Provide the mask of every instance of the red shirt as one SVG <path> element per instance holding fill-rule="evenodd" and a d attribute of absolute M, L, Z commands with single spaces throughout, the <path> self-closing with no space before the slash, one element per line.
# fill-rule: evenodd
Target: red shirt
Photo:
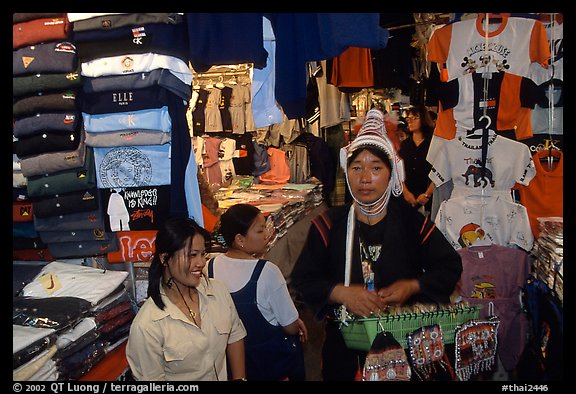
<path fill-rule="evenodd" d="M 539 237 L 539 231 L 538 217 L 563 217 L 563 152 L 559 150 L 551 151 L 560 160 L 555 162 L 551 170 L 546 163 L 548 154 L 548 150 L 541 150 L 533 155 L 533 159 L 536 170 L 536 175 L 527 186 L 517 185 L 520 195 L 520 200 L 527 210 L 531 228 L 535 239 Z"/>
<path fill-rule="evenodd" d="M 39 44 L 37 43 L 67 39 L 69 37 L 70 29 L 70 24 L 66 16 L 62 17 L 52 18 L 44 18 L 36 19 L 25 22 L 13 24 L 13 50 L 27 45 Z"/>

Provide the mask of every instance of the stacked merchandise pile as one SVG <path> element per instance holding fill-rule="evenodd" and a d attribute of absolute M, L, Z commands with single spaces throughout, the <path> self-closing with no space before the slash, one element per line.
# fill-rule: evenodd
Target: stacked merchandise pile
<path fill-rule="evenodd" d="M 13 299 L 13 380 L 76 380 L 90 370 L 111 351 L 127 340 L 129 327 L 134 313 L 125 285 L 128 272 L 104 270 L 65 262 L 54 261 L 42 267 L 32 279 L 27 282 Z"/>
<path fill-rule="evenodd" d="M 322 191 L 323 191 L 322 185 L 306 184 L 289 184 L 284 185 L 281 189 L 272 191 L 270 197 L 276 199 L 285 199 L 289 202 L 282 205 L 280 209 L 270 212 L 270 219 L 274 226 L 274 235 L 270 242 L 269 248 L 273 247 L 276 241 L 285 235 L 290 227 L 309 213 L 316 207 L 322 203 L 323 199 Z"/>
<path fill-rule="evenodd" d="M 533 265 L 533 273 L 536 279 L 540 280 L 550 288 L 557 296 L 560 302 L 563 303 L 563 222 L 562 218 L 554 217 L 543 218 L 538 218 L 540 229 L 540 235 L 535 244 L 532 253 L 534 258 Z"/>
<path fill-rule="evenodd" d="M 13 33 L 13 124 L 14 200 L 16 204 L 13 217 L 17 223 L 28 223 L 26 229 L 18 224 L 20 234 L 25 234 L 35 242 L 17 243 L 13 257 L 17 260 L 51 260 L 55 258 L 69 258 L 99 255 L 116 248 L 115 240 L 103 231 L 99 217 L 99 201 L 96 189 L 93 153 L 86 145 L 77 104 L 77 100 L 81 79 L 78 70 L 76 47 L 72 42 L 70 24 L 65 14 L 14 14 Z M 20 242 L 24 237 L 15 237 Z"/>
<path fill-rule="evenodd" d="M 113 251 L 107 255 L 110 263 L 131 262 L 146 258 L 147 254 L 135 255 L 134 249 L 145 241 L 151 251 L 157 229 L 168 215 L 190 215 L 202 224 L 202 217 L 195 163 L 186 116 L 187 101 L 191 98 L 192 73 L 187 62 L 187 28 L 181 14 L 173 13 L 139 14 L 102 14 L 68 13 L 73 24 L 74 38 L 78 51 L 83 94 L 80 105 L 86 137 L 86 144 L 94 149 L 97 187 L 103 203 L 106 230 L 114 233 L 119 245 L 118 253 Z"/>
<path fill-rule="evenodd" d="M 530 324 L 530 336 L 518 375 L 518 379 L 529 379 L 535 381 L 550 381 L 563 380 L 564 352 L 563 295 L 563 217 L 538 217 L 540 235 L 532 251 L 533 272 L 526 282 L 524 288 L 524 301 Z"/>
<path fill-rule="evenodd" d="M 297 184 L 287 183 L 282 185 L 275 185 L 255 184 L 248 187 L 238 188 L 222 188 L 215 195 L 220 207 L 224 210 L 233 205 L 240 203 L 248 203 L 256 206 L 267 216 L 267 224 L 273 233 L 268 246 L 270 250 L 277 241 L 285 235 L 291 226 L 321 204 L 323 200 L 321 184 Z M 225 246 L 225 242 L 215 231 L 212 248 L 213 252 L 221 251 Z"/>
<path fill-rule="evenodd" d="M 52 328 L 48 328 L 25 326 L 13 324 L 13 374 L 14 380 L 49 381 L 57 380 L 58 376 L 58 372 L 56 366 L 56 362 L 53 358 L 56 348 L 55 344 L 56 340 L 55 330 Z"/>

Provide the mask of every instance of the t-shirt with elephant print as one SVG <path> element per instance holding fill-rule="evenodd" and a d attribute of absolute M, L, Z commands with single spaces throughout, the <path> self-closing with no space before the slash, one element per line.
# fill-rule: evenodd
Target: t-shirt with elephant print
<path fill-rule="evenodd" d="M 432 169 L 429 174 L 430 179 L 434 182 L 437 187 L 450 180 L 453 180 L 454 188 L 450 197 L 476 195 L 500 195 L 512 201 L 511 190 L 515 184 L 528 185 L 536 173 L 535 166 L 529 148 L 522 143 L 496 134 L 490 129 L 484 175 L 481 170 L 482 146 L 482 138 L 467 137 L 465 133 L 458 134 L 454 139 L 445 141 L 440 147 L 438 153 L 431 158 Z"/>

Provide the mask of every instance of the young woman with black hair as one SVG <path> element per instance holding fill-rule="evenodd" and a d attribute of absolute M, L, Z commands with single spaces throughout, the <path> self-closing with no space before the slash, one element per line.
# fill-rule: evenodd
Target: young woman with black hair
<path fill-rule="evenodd" d="M 155 252 L 149 270 L 148 297 L 132 322 L 126 351 L 130 368 L 135 379 L 148 381 L 171 380 L 201 381 L 210 380 L 245 380 L 244 339 L 246 332 L 227 289 L 223 283 L 206 277 L 203 272 L 206 262 L 206 246 L 211 235 L 193 220 L 185 217 L 168 218 L 157 232 L 155 243 Z"/>

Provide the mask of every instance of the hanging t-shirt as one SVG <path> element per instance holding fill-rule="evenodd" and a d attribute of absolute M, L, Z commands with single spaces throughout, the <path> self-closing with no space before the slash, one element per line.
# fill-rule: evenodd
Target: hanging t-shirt
<path fill-rule="evenodd" d="M 488 317 L 489 303 L 494 305 L 494 313 L 500 320 L 498 331 L 498 344 L 497 353 L 505 370 L 509 371 L 514 369 L 519 361 L 525 346 L 528 333 L 528 322 L 520 301 L 520 294 L 526 283 L 530 270 L 530 259 L 528 254 L 525 250 L 498 245 L 474 246 L 457 250 L 461 257 L 463 270 L 457 287 L 459 295 L 468 303 L 483 306 L 479 318 L 484 319 Z"/>
<path fill-rule="evenodd" d="M 532 249 L 534 238 L 530 228 L 527 210 L 523 205 L 507 200 L 499 196 L 482 197 L 476 196 L 462 196 L 446 200 L 441 203 L 435 220 L 436 225 L 455 249 L 460 249 L 465 247 L 492 244 L 514 247 L 519 247 L 527 251 Z"/>
<path fill-rule="evenodd" d="M 563 81 L 563 20 L 558 17 L 562 14 L 556 14 L 554 20 L 550 20 L 549 15 L 551 14 L 540 14 L 541 18 L 547 16 L 546 21 L 542 19 L 551 50 L 550 59 L 550 66 L 546 68 L 537 63 L 530 64 L 530 76 L 534 81 L 538 85 L 553 78 Z"/>
<path fill-rule="evenodd" d="M 203 137 L 205 145 L 205 155 L 203 161 L 204 174 L 207 180 L 210 185 L 215 184 L 220 185 L 222 178 L 221 172 L 219 164 L 219 150 L 221 139 L 216 137 L 208 137 Z"/>
<path fill-rule="evenodd" d="M 347 91 L 343 88 L 348 88 L 352 91 L 359 91 L 363 88 L 374 87 L 374 74 L 370 49 L 350 46 L 343 52 L 333 59 L 332 68 L 332 74 L 330 79 L 330 83 L 340 88 L 341 91 Z"/>
<path fill-rule="evenodd" d="M 258 176 L 263 174 L 267 172 L 271 169 L 270 164 L 267 148 L 263 145 L 253 140 L 254 152 L 254 168 L 252 172 L 252 176 Z"/>
<path fill-rule="evenodd" d="M 318 98 L 320 109 L 319 127 L 321 128 L 332 127 L 350 119 L 350 103 L 348 99 L 348 94 L 342 92 L 335 86 L 327 82 L 326 60 L 323 60 L 318 63 L 322 69 L 314 75 L 316 79 L 318 90 Z"/>
<path fill-rule="evenodd" d="M 285 153 L 283 150 L 272 147 L 268 147 L 267 152 L 269 157 L 270 165 L 270 170 L 263 174 L 259 177 L 261 182 L 267 182 L 276 184 L 280 184 L 287 183 L 290 179 L 290 169 L 286 157 Z"/>
<path fill-rule="evenodd" d="M 471 73 L 444 83 L 440 83 L 439 96 L 442 108 L 438 112 L 437 124 L 443 125 L 435 128 L 435 135 L 448 139 L 454 138 L 456 130 L 461 131 L 472 130 L 479 127 L 479 121 L 486 109 L 486 115 L 490 118 L 492 127 L 496 132 L 508 130 L 514 130 L 517 140 L 529 138 L 533 134 L 530 118 L 530 111 L 536 104 L 536 85 L 530 79 L 504 72 L 491 73 L 491 78 L 487 80 L 487 96 L 484 98 L 484 79 L 480 73 Z"/>
<path fill-rule="evenodd" d="M 451 197 L 463 195 L 500 195 L 512 201 L 511 190 L 516 183 L 527 185 L 535 175 L 535 168 L 529 148 L 520 142 L 509 139 L 495 134 L 493 130 L 489 130 L 485 177 L 481 176 L 481 166 L 482 142 L 481 138 L 469 138 L 462 134 L 451 140 L 445 140 L 431 160 L 430 150 L 427 158 L 433 166 L 429 176 L 437 187 L 452 179 L 454 186 Z"/>
<path fill-rule="evenodd" d="M 203 137 L 199 136 L 193 136 L 192 141 L 193 149 L 196 162 L 200 169 L 203 169 L 204 161 L 203 163 L 203 158 L 205 154 L 205 142 Z"/>
<path fill-rule="evenodd" d="M 286 156 L 290 170 L 290 183 L 305 183 L 310 176 L 310 163 L 308 155 L 308 150 L 305 144 L 301 143 L 291 143 L 289 144 L 284 144 L 281 149 L 286 152 Z"/>
<path fill-rule="evenodd" d="M 192 111 L 192 115 L 193 135 L 198 136 L 202 135 L 205 131 L 205 110 L 209 93 L 206 89 L 202 89 L 197 90 L 198 96 Z"/>
<path fill-rule="evenodd" d="M 265 67 L 261 69 L 257 68 L 253 68 L 253 74 L 251 90 L 251 98 L 249 111 L 252 115 L 252 121 L 246 123 L 249 131 L 255 129 L 265 127 L 282 122 L 283 113 L 276 101 L 276 40 L 274 30 L 269 19 L 263 16 L 263 40 L 264 48 L 268 54 Z"/>
<path fill-rule="evenodd" d="M 223 128 L 221 115 L 219 107 L 221 99 L 221 90 L 216 88 L 208 89 L 208 95 L 204 111 L 205 121 L 205 132 L 221 132 Z"/>
<path fill-rule="evenodd" d="M 246 105 L 250 100 L 250 90 L 248 86 L 235 84 L 235 85 L 231 86 L 232 92 L 229 105 L 229 109 L 232 125 L 232 129 L 233 133 L 243 134 L 246 130 Z"/>
<path fill-rule="evenodd" d="M 554 14 L 554 20 L 550 20 L 550 14 L 542 14 L 544 24 L 551 49 L 550 67 L 545 68 L 538 64 L 531 64 L 530 69 L 531 78 L 535 81 L 539 89 L 541 99 L 536 105 L 531 114 L 534 133 L 551 134 L 563 134 L 563 20 L 561 14 Z"/>
<path fill-rule="evenodd" d="M 221 142 L 219 146 L 219 163 L 221 174 L 221 180 L 220 184 L 223 186 L 229 186 L 236 175 L 234 167 L 233 161 L 236 151 L 236 140 L 229 138 L 224 138 Z"/>
<path fill-rule="evenodd" d="M 528 186 L 519 186 L 520 200 L 527 209 L 531 228 L 535 238 L 538 238 L 540 231 L 537 217 L 563 217 L 563 160 L 564 156 L 562 151 L 558 150 L 552 152 L 557 160 L 552 162 L 553 168 L 548 168 L 546 161 L 549 154 L 548 150 L 542 150 L 532 155 L 537 173 Z"/>
<path fill-rule="evenodd" d="M 222 122 L 222 131 L 228 131 L 226 132 L 232 131 L 232 122 L 231 115 L 229 110 L 230 106 L 230 102 L 232 94 L 232 88 L 227 86 L 223 88 L 219 90 L 221 90 L 219 106 L 220 114 Z"/>
<path fill-rule="evenodd" d="M 252 133 L 239 134 L 233 133 L 229 136 L 236 141 L 236 151 L 233 158 L 234 170 L 237 175 L 251 175 L 254 168 L 254 146 L 252 142 Z"/>
<path fill-rule="evenodd" d="M 501 23 L 491 27 L 487 35 L 484 29 L 484 14 L 479 14 L 476 19 L 467 19 L 448 24 L 434 30 L 427 45 L 427 60 L 434 62 L 441 66 L 441 80 L 446 82 L 472 72 L 496 72 L 503 71 L 525 77 L 530 77 L 529 72 L 530 63 L 537 62 L 546 68 L 550 52 L 548 41 L 543 23 L 534 19 L 501 15 Z"/>

